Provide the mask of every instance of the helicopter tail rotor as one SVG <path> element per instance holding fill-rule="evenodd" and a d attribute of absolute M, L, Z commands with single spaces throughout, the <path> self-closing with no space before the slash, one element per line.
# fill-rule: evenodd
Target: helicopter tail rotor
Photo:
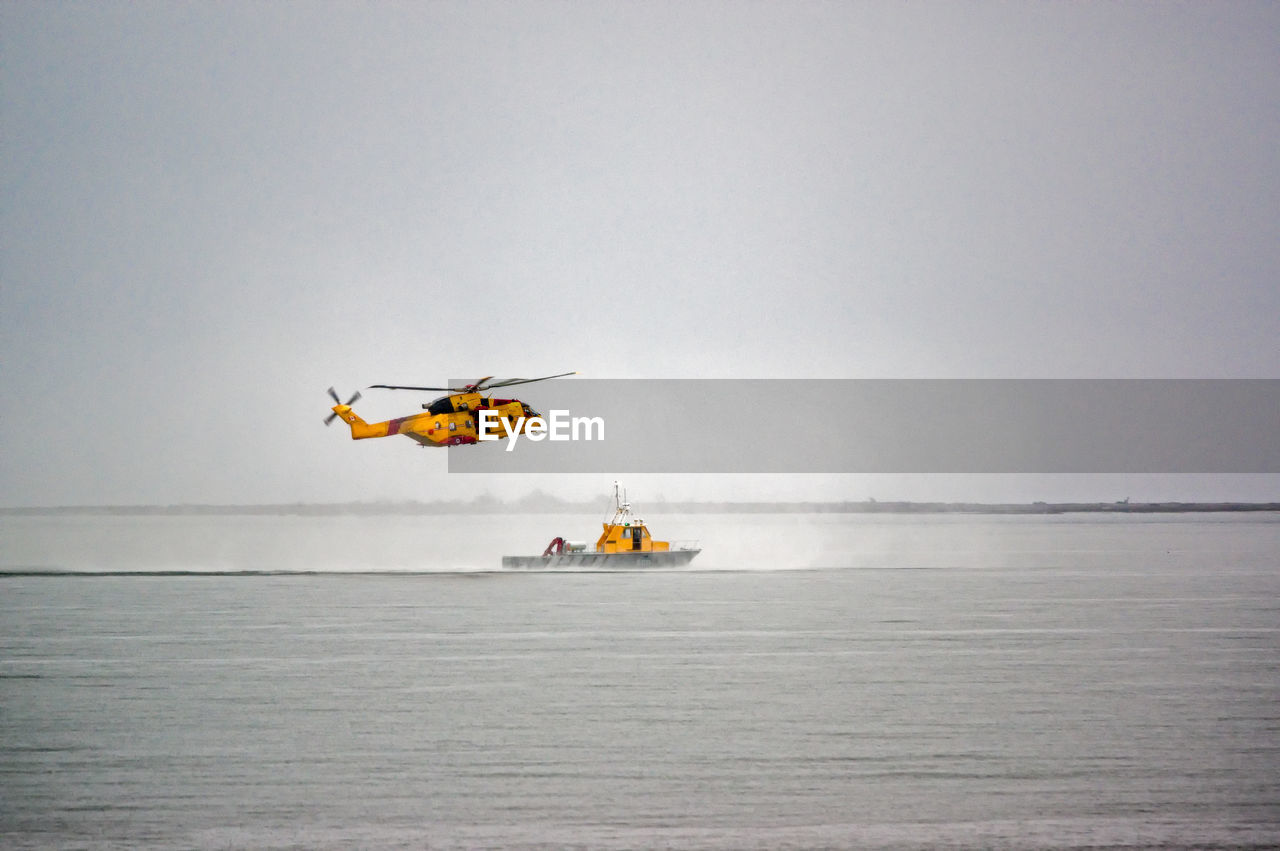
<path fill-rule="evenodd" d="M 333 387 L 329 387 L 327 392 L 335 403 L 335 406 L 344 406 L 348 408 L 362 397 L 361 391 L 357 391 L 344 403 L 340 401 L 340 398 Z M 324 424 L 328 427 L 339 414 L 336 410 L 324 419 Z"/>

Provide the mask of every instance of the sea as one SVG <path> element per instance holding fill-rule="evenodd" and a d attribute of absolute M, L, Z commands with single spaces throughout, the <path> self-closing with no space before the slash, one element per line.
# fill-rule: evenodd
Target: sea
<path fill-rule="evenodd" d="M 646 518 L 657 537 L 697 541 L 703 552 L 685 569 L 590 572 L 501 571 L 501 555 L 539 554 L 552 537 L 594 541 L 602 517 L 570 515 L 0 515 L 0 846 L 9 849 L 1255 849 L 1280 847 L 1280 513 L 1049 515 L 684 514 Z"/>

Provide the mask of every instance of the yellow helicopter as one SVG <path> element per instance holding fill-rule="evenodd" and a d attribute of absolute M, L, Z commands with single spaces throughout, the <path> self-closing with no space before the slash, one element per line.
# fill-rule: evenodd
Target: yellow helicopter
<path fill-rule="evenodd" d="M 512 434 L 525 432 L 530 418 L 541 416 L 521 400 L 496 398 L 483 394 L 492 389 L 574 375 L 577 371 L 530 379 L 517 378 L 495 380 L 491 375 L 460 388 L 403 386 L 379 384 L 365 389 L 382 389 L 445 392 L 449 394 L 422 405 L 424 412 L 369 425 L 350 408 L 362 395 L 358 390 L 344 404 L 332 386 L 328 391 L 335 404 L 324 422 L 328 425 L 339 418 L 349 425 L 353 440 L 404 435 L 424 446 L 445 447 L 474 444 L 479 441 L 479 411 L 489 410 L 497 413 L 488 416 L 491 436 L 500 439 Z"/>

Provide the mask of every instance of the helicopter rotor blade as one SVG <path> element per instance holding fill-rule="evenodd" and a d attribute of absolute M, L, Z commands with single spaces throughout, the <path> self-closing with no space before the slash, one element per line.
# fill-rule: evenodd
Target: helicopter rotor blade
<path fill-rule="evenodd" d="M 424 391 L 437 392 L 466 392 L 460 388 L 438 387 L 425 387 L 415 386 L 393 385 L 379 384 L 377 385 L 371 385 L 365 389 L 374 389 L 378 388 L 383 389 Z"/>
<path fill-rule="evenodd" d="M 521 378 L 501 379 L 494 381 L 489 381 L 485 388 L 494 388 L 534 382 L 572 375 L 578 374 L 578 370 L 565 373 L 535 378 Z"/>
<path fill-rule="evenodd" d="M 331 397 L 335 404 L 340 404 L 340 399 L 336 392 L 335 388 L 331 386 L 327 391 L 329 396 Z M 324 424 L 327 428 L 337 416 L 336 412 L 328 415 L 324 420 Z"/>
<path fill-rule="evenodd" d="M 577 370 L 555 375 L 533 378 L 515 378 L 494 380 L 494 376 L 487 376 L 480 379 L 473 384 L 462 387 L 433 387 L 383 384 L 370 385 L 367 389 L 384 389 L 457 393 L 478 392 L 493 388 L 529 383 L 577 374 Z"/>

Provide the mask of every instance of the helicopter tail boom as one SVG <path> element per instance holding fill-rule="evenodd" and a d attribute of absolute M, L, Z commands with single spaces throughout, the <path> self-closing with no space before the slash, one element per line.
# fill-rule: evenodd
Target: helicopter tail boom
<path fill-rule="evenodd" d="M 353 411 L 349 405 L 337 405 L 332 408 L 335 415 L 349 425 L 352 439 L 356 440 L 370 438 L 385 437 L 397 433 L 396 429 L 391 428 L 391 422 L 385 422 L 370 425 Z"/>

